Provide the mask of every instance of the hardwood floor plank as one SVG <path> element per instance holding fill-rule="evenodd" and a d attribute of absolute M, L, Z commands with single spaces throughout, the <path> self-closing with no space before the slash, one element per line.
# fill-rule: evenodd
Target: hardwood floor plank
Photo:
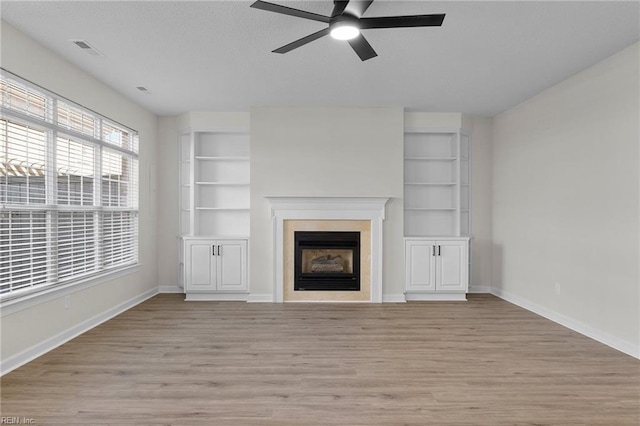
<path fill-rule="evenodd" d="M 232 302 L 184 302 L 181 295 L 168 294 L 156 296 L 1 378 L 2 415 L 34 418 L 34 424 L 131 425 L 428 425 L 578 425 L 640 425 L 640 361 L 490 295 L 471 295 L 466 303 L 443 302 L 371 305 L 365 304 L 251 304 Z"/>

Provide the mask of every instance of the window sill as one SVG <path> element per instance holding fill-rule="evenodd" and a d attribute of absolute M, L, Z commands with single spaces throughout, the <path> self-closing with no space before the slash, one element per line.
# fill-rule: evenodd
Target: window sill
<path fill-rule="evenodd" d="M 0 302 L 0 317 L 4 317 L 68 295 L 132 274 L 140 270 L 140 263 L 97 275 L 69 283 L 54 286 L 42 290 L 27 294 L 21 297 Z"/>

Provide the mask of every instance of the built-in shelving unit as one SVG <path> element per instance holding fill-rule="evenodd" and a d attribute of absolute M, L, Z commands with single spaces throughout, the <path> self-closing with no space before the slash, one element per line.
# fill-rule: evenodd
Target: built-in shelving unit
<path fill-rule="evenodd" d="M 181 248 L 183 286 L 187 300 L 246 300 L 248 293 L 247 266 L 250 208 L 250 139 L 248 133 L 234 132 L 192 131 L 180 136 L 180 229 L 183 242 Z"/>
<path fill-rule="evenodd" d="M 469 235 L 470 230 L 469 223 L 469 192 L 470 188 L 469 175 L 469 138 L 456 131 L 450 132 L 405 132 L 404 157 L 404 207 L 405 217 L 404 224 L 406 237 L 437 236 L 458 236 Z"/>
<path fill-rule="evenodd" d="M 469 242 L 471 230 L 470 217 L 471 210 L 470 201 L 470 138 L 457 130 L 429 131 L 406 131 L 404 142 L 404 224 L 405 246 L 405 296 L 407 300 L 464 300 L 468 288 L 469 266 Z"/>
<path fill-rule="evenodd" d="M 250 146 L 248 133 L 194 132 L 183 136 L 181 140 L 182 147 L 181 170 L 181 230 L 183 235 L 226 237 L 248 236 L 249 230 Z"/>

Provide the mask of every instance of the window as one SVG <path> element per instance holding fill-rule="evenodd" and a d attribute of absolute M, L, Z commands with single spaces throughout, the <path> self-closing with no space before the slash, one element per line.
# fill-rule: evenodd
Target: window
<path fill-rule="evenodd" d="M 0 298 L 4 301 L 56 285 L 65 284 L 138 263 L 138 138 L 136 132 L 4 71 L 0 75 L 0 90 L 2 109 L 0 117 Z"/>

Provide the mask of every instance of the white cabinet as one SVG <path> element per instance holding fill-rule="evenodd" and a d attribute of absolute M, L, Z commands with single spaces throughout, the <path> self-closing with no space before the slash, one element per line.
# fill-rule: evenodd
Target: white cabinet
<path fill-rule="evenodd" d="M 194 238 L 184 238 L 184 244 L 185 286 L 186 300 L 246 300 L 248 290 L 247 281 L 247 240 L 221 240 Z"/>
<path fill-rule="evenodd" d="M 410 300 L 466 300 L 466 293 L 468 289 L 468 277 L 469 273 L 468 262 L 469 245 L 467 238 L 445 238 L 439 239 L 407 238 L 405 242 L 405 299 Z"/>

